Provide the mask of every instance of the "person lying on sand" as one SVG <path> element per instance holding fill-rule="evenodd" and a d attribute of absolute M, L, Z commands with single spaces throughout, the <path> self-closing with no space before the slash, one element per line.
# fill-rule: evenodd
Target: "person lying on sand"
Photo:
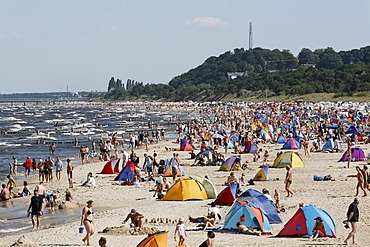
<path fill-rule="evenodd" d="M 237 222 L 236 225 L 238 228 L 238 233 L 253 235 L 259 236 L 263 233 L 262 232 L 256 229 L 253 229 L 241 224 L 240 222 Z"/>

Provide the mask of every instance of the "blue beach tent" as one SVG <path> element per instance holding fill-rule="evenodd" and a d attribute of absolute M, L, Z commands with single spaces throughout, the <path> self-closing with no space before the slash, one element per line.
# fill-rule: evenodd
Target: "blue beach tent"
<path fill-rule="evenodd" d="M 270 223 L 281 223 L 282 221 L 278 212 L 275 206 L 272 201 L 271 201 L 265 196 L 260 192 L 254 189 L 248 189 L 248 190 L 242 193 L 236 200 L 240 202 L 241 201 L 250 202 L 263 209 Z"/>
<path fill-rule="evenodd" d="M 244 225 L 250 228 L 261 230 L 262 232 L 267 233 L 271 232 L 271 226 L 267 218 L 263 209 L 251 203 L 242 202 L 236 201 L 228 213 L 225 217 L 225 221 L 223 229 L 230 230 L 236 230 L 237 228 L 236 224 L 239 222 Z"/>

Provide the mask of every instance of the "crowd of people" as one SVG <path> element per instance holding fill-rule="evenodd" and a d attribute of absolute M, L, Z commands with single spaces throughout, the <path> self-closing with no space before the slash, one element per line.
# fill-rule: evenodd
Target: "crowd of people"
<path fill-rule="evenodd" d="M 345 133 L 345 126 L 349 123 L 354 124 L 363 129 L 368 125 L 368 116 L 362 116 L 356 111 L 343 113 L 336 110 L 327 110 L 324 117 L 318 117 L 322 114 L 319 109 L 309 105 L 268 104 L 261 107 L 257 105 L 248 108 L 225 106 L 202 107 L 198 109 L 203 116 L 213 116 L 213 120 L 202 118 L 177 123 L 178 142 L 182 139 L 186 139 L 191 146 L 199 150 L 199 154 L 190 153 L 194 166 L 221 165 L 230 149 L 233 154 L 240 155 L 246 153 L 247 143 L 253 143 L 257 145 L 267 143 L 276 143 L 279 135 L 298 140 L 304 151 L 304 155 L 309 156 L 312 151 L 321 150 L 322 144 L 332 138 L 336 144 L 332 151 L 337 152 L 339 143 L 347 143 L 347 150 L 350 161 L 350 147 L 359 141 L 357 133 L 353 137 Z M 160 157 L 156 151 L 151 148 L 151 144 L 157 143 L 163 139 L 165 134 L 163 129 L 156 128 L 152 133 L 141 131 L 136 134 L 130 134 L 129 139 L 130 154 L 123 150 L 124 141 L 119 141 L 116 133 L 106 140 L 100 139 L 98 154 L 95 141 L 91 142 L 91 154 L 87 147 L 81 146 L 80 151 L 82 164 L 86 164 L 90 158 L 98 157 L 102 162 L 122 157 L 122 169 L 129 161 L 135 164 L 133 184 L 148 181 L 155 181 L 155 192 L 153 196 L 161 199 L 170 188 L 172 184 L 176 183 L 179 166 L 183 164 L 177 152 L 172 152 L 172 157 Z M 61 157 L 52 158 L 55 154 L 56 150 L 55 146 L 50 146 L 50 152 L 51 156 L 38 161 L 29 157 L 20 166 L 16 157 L 10 165 L 8 184 L 3 184 L 0 196 L 1 200 L 8 200 L 15 197 L 30 197 L 30 204 L 27 210 L 31 215 L 33 230 L 40 229 L 40 218 L 43 214 L 47 203 L 53 207 L 57 198 L 52 193 L 48 193 L 43 185 L 61 179 L 61 174 L 65 169 L 68 176 L 68 189 L 74 189 L 73 174 L 74 166 L 70 158 L 63 161 Z M 189 222 L 197 224 L 205 230 L 213 228 L 222 217 L 216 205 L 212 204 L 206 215 L 197 217 L 188 216 Z M 94 233 L 93 206 L 93 200 L 89 200 L 82 211 L 81 224 L 85 229 L 86 235 L 82 240 L 86 245 L 90 245 L 91 237 Z M 357 177 L 357 197 L 361 188 L 365 197 L 370 189 L 368 168 L 365 164 L 362 169 L 358 166 L 355 174 L 347 177 Z M 359 217 L 358 207 L 360 199 L 356 198 L 349 208 L 346 223 L 351 223 L 352 230 L 345 243 L 351 240 L 356 243 L 356 223 Z M 19 173 L 18 166 L 24 167 L 24 174 L 25 178 L 38 175 L 39 184 L 31 191 L 25 180 L 21 191 L 15 192 L 16 182 L 13 177 Z M 130 228 L 142 228 L 144 223 L 144 214 L 132 209 L 122 223 L 126 224 L 130 219 Z M 253 152 L 253 161 L 267 167 L 271 159 L 269 149 L 256 148 Z M 182 246 L 185 242 L 187 235 L 184 218 L 179 217 L 174 233 L 178 246 Z M 240 186 L 249 184 L 243 172 L 240 178 L 232 171 L 226 179 L 224 186 L 236 184 Z M 292 197 L 294 194 L 291 188 L 293 181 L 293 172 L 290 166 L 286 166 L 286 172 L 284 182 L 287 197 Z M 238 233 L 260 236 L 263 232 L 258 229 L 252 229 L 239 222 L 235 225 Z M 325 237 L 321 217 L 316 217 L 312 238 Z M 277 188 L 272 198 L 267 189 L 262 192 L 279 210 L 281 198 Z M 80 185 L 95 188 L 97 183 L 91 171 Z M 200 246 L 214 246 L 215 233 L 208 230 L 207 239 Z M 171 169 L 172 181 L 163 176 L 166 158 Z M 241 158 L 235 170 L 249 168 L 249 160 L 242 163 Z M 135 150 L 145 149 L 144 157 L 137 157 Z M 66 201 L 72 200 L 71 190 L 66 190 Z M 107 241 L 102 237 L 99 241 L 100 246 L 105 246 Z M 368 138 L 364 135 L 362 141 L 366 142 Z M 309 149 L 311 142 L 314 149 Z"/>

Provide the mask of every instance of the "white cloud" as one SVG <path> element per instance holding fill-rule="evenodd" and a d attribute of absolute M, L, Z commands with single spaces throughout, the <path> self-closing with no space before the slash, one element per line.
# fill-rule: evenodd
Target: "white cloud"
<path fill-rule="evenodd" d="M 8 34 L 4 34 L 0 35 L 0 40 L 17 40 L 21 38 L 22 37 L 21 33 L 15 32 Z"/>
<path fill-rule="evenodd" d="M 101 33 L 105 34 L 112 33 L 117 33 L 119 30 L 119 28 L 115 26 L 110 26 L 112 27 L 109 27 L 101 29 Z"/>
<path fill-rule="evenodd" d="M 229 23 L 225 21 L 221 20 L 217 18 L 211 17 L 196 17 L 186 21 L 186 25 L 191 26 L 197 26 L 206 28 L 213 27 L 228 27 L 229 25 Z"/>

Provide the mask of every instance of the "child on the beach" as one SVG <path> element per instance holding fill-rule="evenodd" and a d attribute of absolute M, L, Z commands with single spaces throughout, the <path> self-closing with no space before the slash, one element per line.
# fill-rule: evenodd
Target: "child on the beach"
<path fill-rule="evenodd" d="M 176 234 L 179 237 L 177 246 L 179 247 L 183 245 L 185 241 L 185 236 L 186 238 L 187 234 L 185 230 L 184 221 L 184 219 L 180 217 L 176 226 L 176 228 L 174 234 L 174 238 L 176 242 L 177 240 Z"/>
<path fill-rule="evenodd" d="M 239 181 L 240 185 L 244 185 L 242 186 L 247 185 L 246 176 L 244 172 L 241 174 L 240 180 Z"/>

